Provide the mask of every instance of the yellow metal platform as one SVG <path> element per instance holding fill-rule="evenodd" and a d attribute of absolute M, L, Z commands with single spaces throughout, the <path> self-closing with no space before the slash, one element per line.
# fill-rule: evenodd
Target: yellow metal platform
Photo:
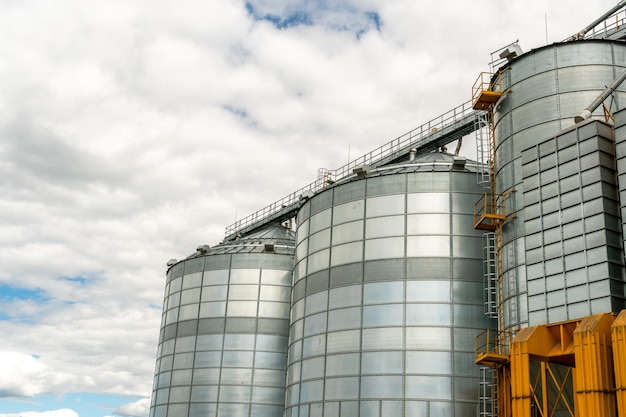
<path fill-rule="evenodd" d="M 477 353 L 475 360 L 476 364 L 488 366 L 495 366 L 499 364 L 503 364 L 509 362 L 509 355 L 505 354 L 502 354 L 494 352 L 484 352 L 482 353 Z"/>
<path fill-rule="evenodd" d="M 476 110 L 487 110 L 496 103 L 502 95 L 502 85 L 500 76 L 489 72 L 482 72 L 472 87 L 472 107 Z"/>
<path fill-rule="evenodd" d="M 493 195 L 485 193 L 474 206 L 474 228 L 481 230 L 494 231 L 500 223 L 501 224 L 506 218 L 504 207 L 496 205 L 493 201 L 494 200 Z"/>
<path fill-rule="evenodd" d="M 494 231 L 499 223 L 502 223 L 507 217 L 504 215 L 483 212 L 475 219 L 474 228 L 476 229 L 490 231 Z"/>
<path fill-rule="evenodd" d="M 477 97 L 474 98 L 472 104 L 473 109 L 478 110 L 486 110 L 498 101 L 502 95 L 502 93 L 497 91 L 481 90 L 477 93 Z"/>

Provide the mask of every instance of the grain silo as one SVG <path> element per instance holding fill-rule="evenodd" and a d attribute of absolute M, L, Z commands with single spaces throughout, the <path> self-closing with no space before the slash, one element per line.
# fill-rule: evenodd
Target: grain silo
<path fill-rule="evenodd" d="M 286 407 L 286 416 L 421 416 L 464 416 L 476 412 L 479 368 L 474 364 L 474 341 L 477 334 L 495 324 L 483 315 L 482 254 L 481 233 L 473 230 L 473 204 L 482 191 L 476 183 L 477 164 L 449 154 L 435 152 L 414 160 L 370 170 L 362 169 L 355 176 L 314 195 L 299 209 L 298 220 Z"/>
<path fill-rule="evenodd" d="M 500 69 L 498 75 L 504 93 L 493 109 L 496 170 L 496 187 L 510 220 L 502 226 L 502 277 L 504 285 L 504 328 L 514 328 L 578 318 L 604 311 L 619 311 L 618 301 L 609 293 L 613 284 L 599 280 L 622 281 L 622 261 L 616 181 L 615 152 L 611 134 L 604 128 L 598 134 L 596 124 L 576 128 L 574 119 L 626 69 L 626 45 L 622 42 L 603 40 L 586 40 L 553 44 L 522 54 Z M 626 104 L 626 85 L 613 92 L 615 109 Z M 602 114 L 602 107 L 596 110 L 597 116 Z"/>
<path fill-rule="evenodd" d="M 481 110 L 489 139 L 490 188 L 487 208 L 476 219 L 476 227 L 493 231 L 497 278 L 491 282 L 497 300 L 491 313 L 498 318 L 498 333 L 481 335 L 477 344 L 477 363 L 494 367 L 494 378 L 480 410 L 482 416 L 562 415 L 567 416 L 616 416 L 626 414 L 625 368 L 622 358 L 626 341 L 623 335 L 626 318 L 624 307 L 625 284 L 622 207 L 619 194 L 623 187 L 624 169 L 620 153 L 624 138 L 614 127 L 622 119 L 626 102 L 626 52 L 623 14 L 612 14 L 626 5 L 623 1 L 569 40 L 523 53 L 514 43 L 499 51 L 501 60 L 487 82 L 474 84 L 473 107 Z"/>
<path fill-rule="evenodd" d="M 243 238 L 226 242 L 214 247 L 200 246 L 195 254 L 180 262 L 171 261 L 168 269 L 150 417 L 210 416 L 228 417 L 237 416 L 279 417 L 283 414 L 294 241 L 292 231 L 280 225 L 270 225 Z"/>

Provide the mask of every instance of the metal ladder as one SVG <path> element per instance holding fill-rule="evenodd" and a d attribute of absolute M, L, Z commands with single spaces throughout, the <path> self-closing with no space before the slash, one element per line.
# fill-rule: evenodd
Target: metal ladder
<path fill-rule="evenodd" d="M 479 367 L 480 374 L 479 387 L 479 392 L 478 417 L 494 417 L 495 413 L 496 396 L 497 386 L 494 382 L 494 378 L 498 378 L 492 367 Z"/>
<path fill-rule="evenodd" d="M 484 188 L 490 188 L 490 172 L 491 168 L 490 161 L 491 155 L 490 146 L 491 148 L 489 133 L 487 129 L 490 127 L 487 119 L 488 115 L 486 111 L 478 111 L 475 116 L 474 127 L 476 135 L 477 161 L 485 168 L 486 166 L 487 170 L 480 170 L 477 174 L 477 181 L 478 185 Z"/>
<path fill-rule="evenodd" d="M 487 317 L 494 318 L 498 318 L 498 290 L 496 260 L 496 251 L 495 232 L 488 232 L 483 234 L 482 238 L 483 242 L 483 291 L 484 313 Z"/>

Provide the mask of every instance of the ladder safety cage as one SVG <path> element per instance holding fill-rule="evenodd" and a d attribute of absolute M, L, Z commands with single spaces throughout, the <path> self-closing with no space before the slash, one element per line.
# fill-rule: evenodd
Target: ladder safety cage
<path fill-rule="evenodd" d="M 492 402 L 494 384 L 492 367 L 480 367 L 479 392 L 478 417 L 494 417 L 493 406 L 493 400 Z"/>
<path fill-rule="evenodd" d="M 482 235 L 483 245 L 483 291 L 484 313 L 487 317 L 494 318 L 498 318 L 498 306 L 497 302 L 498 298 L 496 258 L 496 236 L 494 232 L 489 232 Z"/>
<path fill-rule="evenodd" d="M 477 162 L 483 167 L 477 173 L 477 184 L 483 188 L 490 188 L 491 184 L 491 165 L 490 138 L 488 116 L 487 111 L 477 111 L 475 115 L 474 127 L 476 143 L 477 157 Z"/>

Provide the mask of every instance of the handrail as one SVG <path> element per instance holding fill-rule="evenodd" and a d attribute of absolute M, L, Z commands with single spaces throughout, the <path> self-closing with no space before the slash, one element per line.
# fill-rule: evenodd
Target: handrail
<path fill-rule="evenodd" d="M 602 38 L 602 36 L 618 30 L 626 24 L 626 10 L 620 10 L 592 26 L 591 25 L 563 41 L 565 42 L 574 40 Z M 624 6 L 624 2 L 620 2 L 622 8 Z M 619 3 L 616 7 L 620 6 Z"/>
<path fill-rule="evenodd" d="M 315 192 L 320 190 L 328 184 L 327 180 L 319 179 L 314 182 L 265 207 L 237 221 L 226 228 L 226 236 L 231 235 L 244 228 L 261 221 L 289 207 L 298 202 L 307 191 Z"/>
<path fill-rule="evenodd" d="M 590 39 L 595 38 L 603 34 L 608 34 L 609 32 L 616 31 L 621 27 L 626 24 L 626 10 L 622 10 L 606 19 L 606 20 L 599 25 L 595 27 L 585 34 L 585 39 Z M 601 25 L 601 29 L 597 28 Z"/>
<path fill-rule="evenodd" d="M 418 127 L 417 127 L 364 155 L 333 171 L 330 171 L 332 176 L 335 181 L 351 175 L 354 168 L 364 165 L 375 166 L 376 163 L 396 154 L 410 146 L 420 145 L 424 138 L 429 135 L 440 130 L 449 125 L 460 120 L 473 112 L 470 101 L 468 101 Z"/>
<path fill-rule="evenodd" d="M 472 107 L 475 109 L 485 110 L 497 102 L 502 93 L 502 80 L 501 71 L 495 72 L 481 72 L 472 87 Z"/>
<path fill-rule="evenodd" d="M 493 203 L 493 195 L 490 193 L 484 193 L 474 205 L 474 213 L 475 221 L 484 215 L 494 214 L 505 214 L 505 207 L 503 203 Z"/>
<path fill-rule="evenodd" d="M 302 197 L 307 191 L 316 192 L 324 188 L 330 184 L 353 174 L 353 169 L 366 165 L 370 167 L 375 167 L 384 162 L 399 156 L 409 148 L 425 145 L 429 136 L 462 120 L 474 112 L 470 100 L 435 118 L 415 128 L 362 156 L 335 170 L 330 170 L 326 172 L 324 177 L 249 215 L 226 227 L 225 236 L 230 236 L 245 228 L 261 222 L 270 217 L 301 201 Z"/>
<path fill-rule="evenodd" d="M 508 355 L 509 346 L 516 334 L 516 330 L 508 330 L 501 332 L 491 329 L 487 329 L 478 335 L 475 340 L 475 349 L 476 355 L 484 355 L 493 354 Z"/>

